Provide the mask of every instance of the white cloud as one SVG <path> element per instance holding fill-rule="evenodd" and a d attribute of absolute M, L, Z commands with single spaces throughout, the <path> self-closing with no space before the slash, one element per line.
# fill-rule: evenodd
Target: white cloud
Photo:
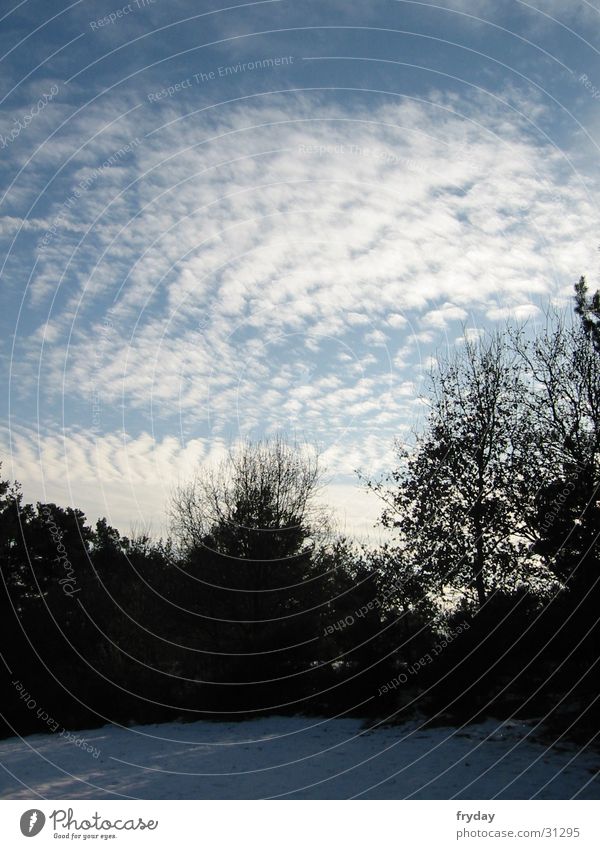
<path fill-rule="evenodd" d="M 90 523 L 103 515 L 125 534 L 135 525 L 150 528 L 155 536 L 168 534 L 167 512 L 173 488 L 189 480 L 201 465 L 214 466 L 226 456 L 227 446 L 220 440 L 192 440 L 184 446 L 172 436 L 157 440 L 145 432 L 136 438 L 114 434 L 96 437 L 76 431 L 39 434 L 28 428 L 15 428 L 11 434 L 5 428 L 0 431 L 0 449 L 5 457 L 12 456 L 2 467 L 3 478 L 17 476 L 23 486 L 26 500 L 39 500 L 74 506 L 84 510 Z M 381 511 L 381 504 L 366 492 L 355 474 L 358 467 L 369 474 L 380 474 L 382 457 L 392 462 L 391 443 L 382 444 L 370 438 L 365 444 L 332 444 L 323 452 L 323 463 L 330 476 L 342 476 L 328 487 L 321 500 L 331 507 L 338 527 L 354 533 L 370 534 Z"/>
<path fill-rule="evenodd" d="M 493 321 L 509 319 L 514 319 L 518 321 L 524 321 L 540 313 L 540 309 L 534 304 L 526 303 L 512 306 L 498 307 L 493 307 L 486 312 L 486 317 Z"/>
<path fill-rule="evenodd" d="M 423 316 L 422 321 L 424 325 L 442 329 L 447 327 L 449 322 L 454 321 L 462 321 L 467 318 L 467 314 L 466 310 L 451 303 L 445 303 L 438 309 L 429 311 Z"/>
<path fill-rule="evenodd" d="M 407 319 L 403 316 L 396 313 L 392 313 L 387 316 L 387 322 L 391 327 L 396 329 L 404 327 L 407 323 Z"/>
<path fill-rule="evenodd" d="M 537 305 L 563 291 L 590 262 L 599 227 L 585 188 L 567 169 L 562 155 L 495 101 L 438 97 L 433 105 L 404 101 L 372 108 L 367 124 L 362 113 L 326 99 L 301 95 L 292 102 L 273 95 L 190 117 L 151 135 L 153 116 L 141 110 L 104 131 L 73 163 L 72 181 L 135 135 L 143 139 L 126 161 L 105 173 L 75 203 L 39 261 L 29 303 L 37 328 L 19 336 L 13 374 L 18 391 L 36 397 L 42 327 L 46 329 L 39 396 L 48 422 L 57 420 L 63 403 L 71 413 L 67 454 L 60 452 L 62 436 L 44 436 L 42 458 L 45 480 L 59 491 L 69 480 L 84 497 L 101 501 L 102 486 L 108 487 L 120 516 L 140 498 L 158 516 L 162 496 L 147 492 L 152 480 L 166 481 L 200 455 L 243 433 L 298 431 L 335 454 L 337 475 L 349 474 L 348 461 L 368 454 L 372 467 L 382 469 L 391 439 L 415 416 L 413 382 L 452 323 L 468 319 L 476 324 L 533 314 Z M 120 104 L 116 94 L 109 111 L 95 105 L 64 134 L 60 153 L 42 150 L 33 167 L 42 173 L 101 129 Z M 16 467 L 36 481 L 38 462 L 29 437 L 15 436 Z M 47 198 L 49 210 L 34 226 L 52 221 L 63 205 L 64 194 L 55 189 Z M 102 437 L 91 440 L 92 398 L 100 399 Z M 117 430 L 120 418 L 131 437 L 123 447 Z M 22 216 L 14 216 L 3 224 L 11 234 Z M 177 117 L 166 104 L 162 117 Z M 50 299 L 58 295 L 46 324 Z"/>

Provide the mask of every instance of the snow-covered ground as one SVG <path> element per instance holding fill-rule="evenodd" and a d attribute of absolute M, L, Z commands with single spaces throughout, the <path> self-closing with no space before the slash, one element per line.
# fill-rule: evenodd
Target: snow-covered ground
<path fill-rule="evenodd" d="M 0 797 L 7 799 L 30 798 L 249 799 L 274 798 L 344 799 L 352 797 L 386 799 L 415 798 L 419 799 L 556 798 L 600 798 L 599 756 L 567 744 L 550 749 L 531 740 L 530 727 L 521 723 L 488 721 L 460 729 L 443 727 L 424 730 L 416 723 L 368 730 L 359 720 L 294 717 L 272 717 L 236 723 L 174 723 L 126 728 L 109 726 L 76 734 L 76 739 L 47 734 L 0 741 Z"/>

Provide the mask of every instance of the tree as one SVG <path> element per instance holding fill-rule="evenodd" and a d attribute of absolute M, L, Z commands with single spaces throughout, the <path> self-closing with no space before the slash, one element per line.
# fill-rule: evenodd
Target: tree
<path fill-rule="evenodd" d="M 277 680 L 286 679 L 283 689 L 287 700 L 292 700 L 295 693 L 304 696 L 310 691 L 307 674 L 319 663 L 321 619 L 325 612 L 329 575 L 321 570 L 316 551 L 325 544 L 327 523 L 325 514 L 315 501 L 320 485 L 318 455 L 277 439 L 239 445 L 216 470 L 201 469 L 191 483 L 176 490 L 171 511 L 173 533 L 182 553 L 188 607 L 197 617 L 205 653 L 200 657 L 198 671 L 202 678 L 219 685 L 246 684 L 245 689 L 219 691 L 218 707 L 237 705 L 248 707 L 269 698 L 282 699 Z"/>
<path fill-rule="evenodd" d="M 177 489 L 172 499 L 171 516 L 174 535 L 185 550 L 199 545 L 213 547 L 221 553 L 245 560 L 260 560 L 279 559 L 294 555 L 323 531 L 327 524 L 325 515 L 315 502 L 321 479 L 318 455 L 295 445 L 288 445 L 281 437 L 269 441 L 247 442 L 232 451 L 216 470 L 202 469 L 190 483 Z"/>
<path fill-rule="evenodd" d="M 532 340 L 516 337 L 517 347 L 532 380 L 532 387 L 526 398 L 531 418 L 535 423 L 536 463 L 532 451 L 529 474 L 536 481 L 537 491 L 530 522 L 536 537 L 536 548 L 559 578 L 580 595 L 588 591 L 598 580 L 600 517 L 598 498 L 600 479 L 600 351 L 596 346 L 596 326 L 583 309 L 586 298 L 585 282 L 582 277 L 576 287 L 576 312 L 582 321 L 575 323 L 560 315 L 550 314 L 546 331 Z"/>
<path fill-rule="evenodd" d="M 445 359 L 440 358 L 430 374 L 429 412 L 424 433 L 418 437 L 412 452 L 398 445 L 399 466 L 386 480 L 372 487 L 386 500 L 381 523 L 395 531 L 399 553 L 404 560 L 409 557 L 416 574 L 432 593 L 442 596 L 449 591 L 465 593 L 483 606 L 492 590 L 513 586 L 531 577 L 532 562 L 525 565 L 530 544 L 529 530 L 517 506 L 528 493 L 526 435 L 528 426 L 523 417 L 521 368 L 504 335 L 497 333 L 475 341 L 467 340 L 463 347 Z"/>
<path fill-rule="evenodd" d="M 596 291 L 593 296 L 588 296 L 588 289 L 585 277 L 582 276 L 579 281 L 575 285 L 575 296 L 576 302 L 575 311 L 580 318 L 583 330 L 591 340 L 597 352 L 600 353 L 600 290 Z"/>

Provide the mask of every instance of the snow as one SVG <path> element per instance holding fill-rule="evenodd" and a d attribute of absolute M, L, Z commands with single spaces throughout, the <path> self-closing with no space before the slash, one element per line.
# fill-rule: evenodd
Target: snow
<path fill-rule="evenodd" d="M 369 729 L 361 720 L 277 716 L 231 723 L 219 722 L 172 723 L 125 728 L 112 726 L 65 735 L 37 735 L 0 741 L 0 799 L 21 799 L 39 797 L 51 799 L 248 799 L 271 798 L 323 799 L 369 798 L 374 799 L 458 799 L 598 798 L 600 794 L 599 754 L 562 742 L 551 749 L 532 739 L 533 727 L 524 723 L 489 721 L 460 728 L 447 727 L 423 728 L 418 722 Z"/>

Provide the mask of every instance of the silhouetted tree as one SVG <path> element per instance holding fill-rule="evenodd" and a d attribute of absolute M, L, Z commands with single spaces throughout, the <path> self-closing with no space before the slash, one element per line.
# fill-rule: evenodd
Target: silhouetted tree
<path fill-rule="evenodd" d="M 175 535 L 183 551 L 188 590 L 208 652 L 202 659 L 202 674 L 215 683 L 225 686 L 248 685 L 237 693 L 240 705 L 253 706 L 257 699 L 275 699 L 286 702 L 311 693 L 310 673 L 320 662 L 321 621 L 325 611 L 330 578 L 321 569 L 314 552 L 324 543 L 325 518 L 315 499 L 320 483 L 318 456 L 278 439 L 241 445 L 215 471 L 201 470 L 191 484 L 178 489 L 172 501 L 172 523 Z"/>
<path fill-rule="evenodd" d="M 429 412 L 425 428 L 412 451 L 398 445 L 399 467 L 382 482 L 371 486 L 386 502 L 381 523 L 394 531 L 401 559 L 411 561 L 416 576 L 430 592 L 436 595 L 459 592 L 474 596 L 481 607 L 494 589 L 510 587 L 530 578 L 536 563 L 525 563 L 531 542 L 530 532 L 518 506 L 528 492 L 526 432 L 529 426 L 523 417 L 521 368 L 504 335 L 496 334 L 476 341 L 469 340 L 449 358 L 439 360 L 430 375 Z"/>
<path fill-rule="evenodd" d="M 596 351 L 600 353 L 600 290 L 597 290 L 592 296 L 588 296 L 588 289 L 585 277 L 582 276 L 575 286 L 575 295 L 576 303 L 575 312 L 580 316 L 583 329 L 593 342 Z"/>
<path fill-rule="evenodd" d="M 586 295 L 582 277 L 576 288 L 576 310 L 582 321 L 574 323 L 566 316 L 551 314 L 545 331 L 531 340 L 517 339 L 517 347 L 532 380 L 532 388 L 526 397 L 534 423 L 537 451 L 531 450 L 529 474 L 536 482 L 537 491 L 531 523 L 536 536 L 536 550 L 542 554 L 551 568 L 570 589 L 580 596 L 599 583 L 599 556 L 600 510 L 598 504 L 600 480 L 600 353 L 595 346 L 594 326 L 581 311 L 581 298 Z"/>

